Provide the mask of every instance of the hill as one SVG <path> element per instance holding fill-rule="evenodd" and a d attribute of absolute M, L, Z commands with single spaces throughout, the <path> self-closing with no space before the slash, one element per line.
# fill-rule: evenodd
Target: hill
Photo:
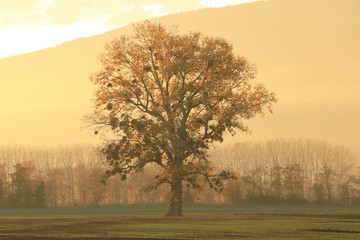
<path fill-rule="evenodd" d="M 351 147 L 353 151 L 360 153 L 360 94 L 360 44 L 360 2 L 356 0 L 269 0 L 221 8 L 205 9 L 162 17 L 155 20 L 168 25 L 178 25 L 181 32 L 199 31 L 207 35 L 221 36 L 233 44 L 235 52 L 246 57 L 257 65 L 259 72 L 257 81 L 262 82 L 270 89 L 276 92 L 279 99 L 273 115 L 268 115 L 263 119 L 250 120 L 249 124 L 253 131 L 253 136 L 245 136 L 240 133 L 234 137 L 227 137 L 225 142 L 249 140 L 260 140 L 279 137 L 301 137 L 321 139 Z M 102 50 L 104 43 L 119 35 L 132 33 L 130 26 L 108 32 L 102 35 L 78 39 L 53 48 L 0 60 L 0 143 L 25 143 L 50 144 L 94 141 L 90 133 L 80 132 L 80 114 L 89 112 L 93 88 L 88 76 L 100 68 L 97 57 Z M 43 134 L 39 135 L 39 128 Z"/>

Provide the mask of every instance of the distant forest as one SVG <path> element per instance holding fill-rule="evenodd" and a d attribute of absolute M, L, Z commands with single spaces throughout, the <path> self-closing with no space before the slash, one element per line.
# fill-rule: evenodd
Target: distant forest
<path fill-rule="evenodd" d="M 249 142 L 214 148 L 209 152 L 211 161 L 217 166 L 232 171 L 238 178 L 225 183 L 224 190 L 219 193 L 212 190 L 206 183 L 199 179 L 196 183 L 191 186 L 184 182 L 183 200 L 185 204 L 322 204 L 351 205 L 360 204 L 360 162 L 359 157 L 343 146 L 336 146 L 326 142 L 300 139 L 278 139 L 265 142 Z M 74 146 L 42 147 L 7 146 L 0 147 L 0 208 L 59 207 L 138 204 L 142 205 L 159 204 L 168 204 L 170 195 L 170 187 L 165 185 L 155 189 L 151 186 L 159 172 L 156 166 L 148 167 L 142 171 L 136 173 L 127 179 L 121 180 L 119 176 L 113 176 L 102 183 L 104 172 L 107 168 L 95 146 L 87 145 L 72 145 Z"/>

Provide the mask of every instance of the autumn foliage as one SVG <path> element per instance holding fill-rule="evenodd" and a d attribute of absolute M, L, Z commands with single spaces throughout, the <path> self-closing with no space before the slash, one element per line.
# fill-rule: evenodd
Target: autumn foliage
<path fill-rule="evenodd" d="M 194 186 L 199 177 L 203 178 L 216 190 L 223 190 L 223 180 L 233 177 L 228 171 L 217 171 L 209 161 L 206 153 L 212 143 L 223 141 L 223 135 L 226 131 L 234 135 L 237 130 L 248 132 L 244 121 L 271 109 L 272 104 L 276 101 L 275 96 L 261 85 L 252 83 L 256 75 L 256 68 L 243 57 L 236 56 L 231 45 L 225 39 L 205 36 L 198 33 L 180 34 L 173 28 L 168 28 L 148 21 L 135 26 L 135 34 L 131 36 L 122 36 L 107 44 L 104 52 L 101 56 L 102 70 L 92 76 L 91 80 L 97 87 L 95 103 L 95 112 L 92 122 L 96 127 L 96 132 L 108 137 L 102 150 L 111 169 L 107 173 L 107 177 L 119 173 L 124 180 L 130 174 L 141 170 L 148 164 L 156 164 L 160 169 L 155 186 L 165 183 L 171 184 L 170 210 L 167 215 L 182 216 L 182 182 L 186 181 Z M 112 132 L 111 136 L 104 132 Z"/>

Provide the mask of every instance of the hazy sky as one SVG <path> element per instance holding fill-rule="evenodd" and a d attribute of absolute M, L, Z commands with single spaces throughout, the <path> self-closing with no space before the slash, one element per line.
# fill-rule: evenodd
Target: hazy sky
<path fill-rule="evenodd" d="M 5 57 L 19 54 L 57 45 L 57 44 L 80 37 L 84 37 L 103 33 L 109 30 L 126 25 L 130 23 L 145 19 L 177 12 L 209 7 L 218 7 L 239 4 L 256 0 L 183 0 L 179 1 L 169 0 L 0 0 L 0 59 Z"/>

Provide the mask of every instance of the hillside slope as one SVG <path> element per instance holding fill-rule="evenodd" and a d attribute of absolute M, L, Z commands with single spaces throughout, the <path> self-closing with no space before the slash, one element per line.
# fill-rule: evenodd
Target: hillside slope
<path fill-rule="evenodd" d="M 273 115 L 269 115 L 262 119 L 256 119 L 249 122 L 253 132 L 252 137 L 241 134 L 227 138 L 225 142 L 264 139 L 279 137 L 305 137 L 326 140 L 351 147 L 355 152 L 360 153 L 360 94 L 360 14 L 360 2 L 356 0 L 269 0 L 216 9 L 206 9 L 161 17 L 155 20 L 170 25 L 178 25 L 181 32 L 198 31 L 208 35 L 219 36 L 231 41 L 237 54 L 247 57 L 258 66 L 259 73 L 257 80 L 264 83 L 270 89 L 276 92 L 279 99 Z M 76 130 L 81 124 L 78 113 L 86 113 L 90 109 L 93 87 L 88 76 L 99 68 L 98 56 L 106 42 L 121 34 L 131 33 L 131 27 L 125 27 L 100 35 L 68 42 L 57 47 L 0 60 L 0 133 L 0 143 L 34 143 L 41 144 L 89 141 L 93 139 L 90 135 Z M 55 113 L 56 109 L 61 109 L 61 118 Z M 60 129 L 55 134 L 52 129 L 56 126 Z M 43 129 L 40 136 L 38 129 Z"/>

